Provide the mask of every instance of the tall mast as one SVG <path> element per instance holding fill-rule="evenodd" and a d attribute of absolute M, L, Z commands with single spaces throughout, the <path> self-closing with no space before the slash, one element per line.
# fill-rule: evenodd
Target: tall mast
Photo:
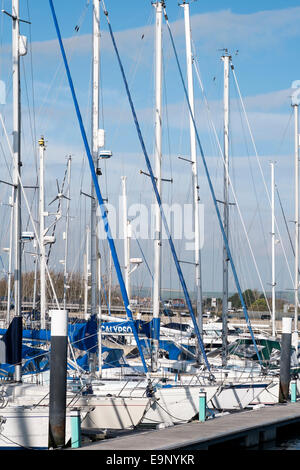
<path fill-rule="evenodd" d="M 121 176 L 122 184 L 122 191 L 123 213 L 123 224 L 124 246 L 124 280 L 129 302 L 130 304 L 130 299 L 131 295 L 130 290 L 130 278 L 129 280 L 130 272 L 130 256 L 129 233 L 128 234 L 129 227 L 127 213 L 127 203 L 126 180 L 126 176 Z"/>
<path fill-rule="evenodd" d="M 69 288 L 68 281 L 68 272 L 67 268 L 68 252 L 69 221 L 70 217 L 69 218 L 70 200 L 70 191 L 71 169 L 71 156 L 68 157 L 67 170 L 67 174 L 68 174 L 67 178 L 68 190 L 67 201 L 66 220 L 65 235 L 64 233 L 65 241 L 65 245 L 64 266 L 64 310 L 66 310 L 66 305 L 67 289 Z"/>
<path fill-rule="evenodd" d="M 108 278 L 108 303 L 109 315 L 111 311 L 111 300 L 112 282 L 112 259 L 111 252 L 109 249 L 109 255 Z"/>
<path fill-rule="evenodd" d="M 162 142 L 162 55 L 162 27 L 163 1 L 158 1 L 152 5 L 156 8 L 155 23 L 155 109 L 155 147 L 154 151 L 155 157 L 155 168 L 154 172 L 158 193 L 161 194 L 161 174 Z M 161 234 L 162 224 L 160 210 L 158 203 L 156 201 L 155 206 L 155 223 L 154 246 L 154 270 L 153 293 L 153 321 L 158 323 L 159 319 L 160 304 L 161 270 Z M 158 338 L 154 337 L 152 341 L 152 352 L 151 365 L 152 371 L 157 371 L 158 349 Z"/>
<path fill-rule="evenodd" d="M 10 321 L 11 298 L 11 291 L 12 269 L 12 252 L 13 230 L 13 222 L 14 208 L 13 204 L 14 192 L 14 188 L 12 188 L 12 195 L 9 202 L 9 206 L 11 207 L 10 224 L 9 235 L 9 254 L 8 273 L 7 294 L 7 308 L 6 327 L 8 328 Z"/>
<path fill-rule="evenodd" d="M 275 321 L 276 317 L 276 310 L 275 305 L 276 301 L 275 290 L 276 286 L 275 267 L 275 187 L 274 168 L 274 164 L 275 163 L 271 162 L 271 196 L 272 218 L 271 225 L 272 247 L 272 335 L 275 339 L 276 331 L 276 325 Z"/>
<path fill-rule="evenodd" d="M 292 105 L 294 109 L 294 125 L 295 159 L 294 157 L 295 165 L 295 251 L 294 274 L 294 324 L 293 341 L 293 345 L 296 346 L 296 352 L 298 345 L 298 298 L 299 276 L 299 212 L 299 130 L 298 109 L 299 105 L 298 101 L 292 100 Z"/>
<path fill-rule="evenodd" d="M 40 164 L 39 171 L 40 175 L 39 182 L 39 212 L 40 234 L 40 306 L 41 328 L 45 330 L 46 324 L 46 276 L 45 278 L 46 270 L 46 259 L 45 242 L 44 238 L 45 234 L 45 210 L 44 203 L 45 205 L 44 188 L 44 158 L 45 146 L 44 139 L 42 136 L 39 142 L 39 148 Z"/>
<path fill-rule="evenodd" d="M 92 104 L 92 155 L 95 168 L 97 168 L 98 156 L 98 149 L 99 109 L 99 65 L 100 43 L 100 0 L 93 0 L 93 81 Z M 91 315 L 96 314 L 97 298 L 97 243 L 97 235 L 96 230 L 97 226 L 96 219 L 96 214 L 97 206 L 96 195 L 93 181 L 91 181 L 91 233 L 91 244 L 90 248 L 91 254 Z"/>
<path fill-rule="evenodd" d="M 197 168 L 197 161 L 196 142 L 195 129 L 193 120 L 194 116 L 194 98 L 193 75 L 192 71 L 193 59 L 191 44 L 191 32 L 189 6 L 189 3 L 184 1 L 182 5 L 184 9 L 185 30 L 186 46 L 187 73 L 188 85 L 188 94 L 191 112 L 190 115 L 190 145 L 192 174 L 193 198 L 193 218 L 195 238 L 194 249 L 195 271 L 196 303 L 196 309 L 197 319 L 200 335 L 202 335 L 203 331 L 202 302 L 201 262 L 200 248 L 199 203 L 199 192 Z"/>
<path fill-rule="evenodd" d="M 101 277 L 102 279 L 101 272 L 101 256 L 99 251 L 98 253 L 98 376 L 102 378 L 102 316 L 101 295 Z"/>
<path fill-rule="evenodd" d="M 90 268 L 89 261 L 89 247 L 90 229 L 88 225 L 86 228 L 86 251 L 84 255 L 84 316 L 87 321 L 88 317 L 88 297 L 89 297 L 88 293 L 90 288 L 89 283 Z"/>
<path fill-rule="evenodd" d="M 20 39 L 19 30 L 19 0 L 12 0 L 12 39 L 13 81 L 13 160 L 14 168 L 13 172 L 14 196 L 14 286 L 15 316 L 20 317 L 22 314 L 21 308 L 22 298 L 21 257 L 22 250 L 21 249 L 21 189 L 18 175 L 19 176 L 21 172 L 21 158 L 20 145 L 21 141 L 20 136 L 21 126 L 20 103 L 20 60 L 19 43 Z M 17 381 L 21 381 L 21 364 L 15 366 L 15 377 Z"/>
<path fill-rule="evenodd" d="M 223 220 L 224 230 L 227 240 L 229 239 L 229 202 L 228 198 L 229 188 L 229 69 L 231 58 L 226 52 L 222 57 L 224 68 L 224 96 L 223 100 L 224 112 L 224 198 L 223 205 L 224 203 Z M 223 248 L 223 286 L 222 309 L 222 328 L 223 332 L 222 341 L 222 365 L 225 366 L 227 362 L 227 356 L 228 350 L 227 339 L 228 325 L 227 327 L 228 311 L 228 256 L 226 247 L 224 243 Z"/>

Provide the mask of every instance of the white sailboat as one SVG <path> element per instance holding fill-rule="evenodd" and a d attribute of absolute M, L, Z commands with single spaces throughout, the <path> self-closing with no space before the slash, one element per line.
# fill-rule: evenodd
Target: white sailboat
<path fill-rule="evenodd" d="M 148 423 L 153 425 L 168 424 L 175 424 L 188 421 L 198 413 L 198 401 L 199 391 L 205 390 L 207 394 L 207 400 L 210 405 L 220 409 L 241 409 L 246 406 L 258 396 L 270 382 L 248 383 L 237 384 L 233 381 L 225 383 L 222 379 L 214 384 L 207 380 L 193 384 L 187 383 L 193 376 L 188 374 L 179 385 L 173 372 L 168 376 L 168 380 L 163 387 L 159 381 L 160 367 L 163 363 L 158 360 L 156 355 L 152 361 L 153 373 L 149 375 L 154 384 L 157 378 L 156 389 L 153 397 L 145 396 L 148 383 L 145 381 L 137 386 L 137 380 L 119 381 L 109 381 L 101 380 L 97 389 L 97 380 L 92 382 L 93 394 L 83 397 L 70 394 L 73 405 L 82 407 L 82 426 L 91 429 L 102 428 L 123 429 L 136 426 L 140 422 Z M 33 386 L 31 390 L 23 388 L 23 392 L 18 399 L 16 395 L 12 401 L 19 414 L 13 415 L 12 407 L 8 411 L 14 416 L 21 416 L 23 408 L 17 403 L 25 403 L 29 406 L 36 405 L 39 398 L 44 398 L 47 387 L 42 388 L 40 395 L 37 388 Z M 161 27 L 162 11 L 163 2 L 159 1 L 155 3 L 157 18 L 157 35 Z M 99 0 L 94 0 L 93 16 L 96 21 L 97 28 L 99 28 Z M 46 415 L 46 405 L 40 411 L 41 427 Z M 24 413 L 24 417 L 35 416 L 34 413 Z M 168 366 L 171 370 L 175 362 L 170 361 Z M 39 410 L 40 406 L 34 406 L 31 410 Z M 158 344 L 154 343 L 154 353 L 157 349 Z M 93 34 L 99 38 L 99 30 Z M 13 0 L 13 4 L 18 5 L 17 0 Z M 34 433 L 31 443 L 35 443 Z M 12 434 L 8 434 L 12 440 Z M 14 13 L 17 19 L 18 14 Z"/>
<path fill-rule="evenodd" d="M 82 395 L 77 389 L 70 384 L 67 390 L 66 405 L 66 409 L 69 415 L 74 408 L 80 411 L 82 427 L 88 429 L 125 429 L 137 426 L 140 422 L 150 404 L 150 399 L 146 396 L 140 396 L 134 397 L 127 393 L 122 396 L 114 396 L 109 386 L 104 395 L 98 395 L 94 393 Z M 31 410 L 41 410 L 43 419 L 48 414 L 49 402 L 49 384 L 40 385 L 23 383 L 3 386 L 1 392 L 2 402 L 6 404 L 3 412 L 5 416 L 6 409 L 12 409 L 17 410 L 17 408 Z M 48 422 L 45 430 L 48 434 Z M 37 424 L 38 428 L 42 424 Z"/>
<path fill-rule="evenodd" d="M 157 79 L 156 86 L 156 139 L 155 152 L 157 156 L 157 180 L 161 179 L 159 172 L 161 155 L 161 78 L 162 74 L 161 67 L 161 44 L 162 28 L 163 6 L 164 2 L 159 1 L 153 4 L 156 10 L 156 75 Z M 188 386 L 181 386 L 175 385 L 171 389 L 167 388 L 163 391 L 164 405 L 168 411 L 168 396 L 170 396 L 170 406 L 176 406 L 176 397 L 179 397 L 183 412 L 186 416 L 186 420 L 191 419 L 195 414 L 195 407 L 196 395 L 198 398 L 199 389 L 198 385 L 192 387 L 191 392 Z M 157 220 L 157 238 L 155 241 L 155 266 L 153 302 L 153 317 L 158 320 L 159 310 L 159 289 L 160 283 L 159 279 L 160 263 L 160 241 L 161 223 L 158 207 Z M 136 386 L 136 381 L 132 381 L 126 388 L 126 393 L 130 390 L 130 395 L 136 398 L 145 396 L 146 388 L 148 384 L 147 381 L 137 389 Z M 153 345 L 151 367 L 155 373 L 157 368 L 158 341 L 154 338 Z M 111 380 L 105 383 L 102 377 L 101 386 L 97 391 L 97 395 L 105 395 L 112 386 Z M 118 396 L 123 387 L 122 382 L 116 382 L 116 396 Z M 210 397 L 216 391 L 217 387 L 210 387 L 211 392 Z M 92 382 L 93 390 L 98 379 Z M 157 393 L 161 393 L 160 388 Z M 162 415 L 160 419 L 164 419 Z M 187 409 L 186 413 L 183 411 Z M 157 422 L 160 420 L 156 418 Z"/>
<path fill-rule="evenodd" d="M 14 187 L 14 216 L 13 220 L 14 224 L 14 237 L 15 295 L 15 319 L 20 319 L 22 314 L 21 310 L 22 295 L 21 286 L 21 237 L 22 232 L 21 223 L 21 180 L 20 176 L 21 160 L 21 150 L 20 146 L 21 138 L 20 95 L 20 56 L 26 54 L 26 41 L 24 37 L 20 35 L 19 28 L 20 21 L 19 14 L 19 0 L 12 0 L 12 15 L 8 14 L 12 20 L 12 52 L 13 72 L 12 76 L 13 84 L 13 142 L 12 151 L 14 166 L 14 173 L 13 177 Z M 0 413 L 1 430 L 0 443 L 0 448 L 4 449 L 9 448 L 48 448 L 49 419 L 49 408 L 37 406 L 26 406 L 22 403 L 17 403 L 12 400 L 7 399 L 6 392 L 6 387 L 2 385 L 2 405 Z M 15 366 L 15 382 L 10 386 L 15 392 L 17 388 L 22 388 L 22 365 L 20 360 Z M 67 431 L 67 439 L 69 439 L 70 433 L 70 425 Z"/>
<path fill-rule="evenodd" d="M 0 450 L 16 450 L 20 449 L 25 450 L 44 450 L 48 449 L 49 419 L 49 407 L 35 406 L 12 405 L 0 410 Z M 65 437 L 67 443 L 71 438 L 71 413 L 66 413 L 66 432 Z"/>
<path fill-rule="evenodd" d="M 2 385 L 2 394 L 6 409 L 1 409 L 1 434 L 17 446 L 25 446 L 39 448 L 48 446 L 49 422 L 49 382 L 42 385 L 26 383 L 26 380 L 22 381 L 21 364 L 16 364 L 16 382 L 11 385 L 8 381 Z M 103 428 L 114 426 L 114 420 L 119 423 L 117 427 L 123 428 L 135 426 L 139 423 L 149 401 L 148 397 L 126 398 L 81 396 L 76 393 L 69 391 L 68 396 L 70 402 L 68 406 L 68 413 L 75 405 L 80 409 L 82 421 L 84 420 L 88 411 L 94 411 L 95 409 L 106 410 L 106 413 L 95 418 L 96 412 L 88 418 L 89 427 Z M 14 135 L 20 135 L 19 67 L 20 43 L 19 30 L 19 0 L 12 0 L 13 42 L 14 84 L 14 110 L 16 114 L 14 121 L 16 127 Z M 16 170 L 15 175 L 16 179 L 20 184 L 20 176 L 18 163 L 20 159 L 19 147 L 14 144 L 14 149 L 18 148 L 18 154 L 15 159 Z M 43 154 L 44 146 L 40 144 L 41 150 L 41 174 L 40 183 L 43 190 Z M 21 272 L 20 258 L 17 251 L 14 258 L 17 265 L 15 272 Z M 44 197 L 41 189 L 40 212 L 42 216 L 42 222 L 44 216 L 43 211 Z M 99 14 L 99 1 L 94 0 L 94 6 L 93 15 Z M 44 326 L 45 320 L 45 303 L 43 310 L 42 320 Z M 16 210 L 20 211 L 20 203 L 15 203 Z M 42 283 L 43 300 L 45 300 L 45 290 Z M 15 220 L 19 221 L 20 213 L 15 214 Z M 39 242 L 44 248 L 44 241 L 42 236 Z M 44 264 L 41 279 L 45 279 Z M 21 294 L 15 293 L 16 299 L 21 299 Z M 22 426 L 17 427 L 18 418 Z M 43 225 L 41 224 L 42 235 L 44 235 Z M 47 377 L 49 380 L 49 372 L 46 372 Z M 15 289 L 19 284 L 15 282 Z M 21 239 L 18 234 L 17 240 Z M 66 439 L 68 440 L 69 430 Z M 88 404 L 92 401 L 92 405 Z"/>

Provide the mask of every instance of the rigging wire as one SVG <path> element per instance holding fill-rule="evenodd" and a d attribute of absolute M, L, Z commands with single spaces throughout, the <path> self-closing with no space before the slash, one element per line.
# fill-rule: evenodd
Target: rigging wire
<path fill-rule="evenodd" d="M 165 112 L 164 110 L 166 125 L 163 129 L 166 129 L 166 141 L 167 141 L 166 145 L 168 149 L 168 165 L 170 174 L 170 178 L 172 182 L 171 184 L 167 184 L 168 190 L 168 201 L 172 206 L 174 193 L 173 192 L 173 173 L 171 153 L 171 147 L 170 132 L 169 119 L 168 100 L 167 87 L 166 72 L 167 68 L 164 48 L 162 46 L 162 58 L 163 66 L 162 64 L 163 84 L 164 91 L 163 95 Z M 164 267 L 166 272 L 169 264 L 169 277 L 170 289 L 172 285 L 171 279 L 172 275 L 171 263 L 164 263 L 161 268 L 163 277 Z M 164 259 L 164 253 L 165 245 L 162 241 L 161 251 L 162 259 Z M 166 198 L 164 195 L 164 201 Z"/>
<path fill-rule="evenodd" d="M 285 214 L 282 203 L 279 193 L 278 188 L 276 185 L 276 190 L 280 206 L 284 221 L 287 232 L 291 247 L 293 255 L 295 256 L 295 252 L 293 244 L 290 233 Z M 299 274 L 300 273 L 300 269 L 298 269 Z"/>
<path fill-rule="evenodd" d="M 36 227 L 31 213 L 30 208 L 26 194 L 24 188 L 18 169 L 17 170 L 17 175 L 18 179 L 23 195 L 26 207 L 30 216 L 31 221 L 32 225 L 39 248 L 40 246 L 40 242 Z M 46 270 L 52 290 L 54 295 L 55 301 L 57 305 L 58 310 L 60 310 L 60 308 L 56 293 L 54 287 L 50 273 L 47 264 L 46 265 Z M 0 118 L 5 134 L 6 139 L 10 150 L 11 155 L 13 158 L 13 151 L 9 141 L 9 137 L 8 137 L 3 119 L 1 114 L 0 113 Z"/>
<path fill-rule="evenodd" d="M 230 176 L 228 175 L 229 182 L 233 196 L 241 221 L 247 241 L 251 254 L 255 267 L 260 283 L 263 292 L 268 305 L 269 311 L 271 311 L 270 307 L 265 290 L 261 277 L 257 264 L 251 244 L 247 231 L 244 220 L 242 216 L 240 208 Z M 209 113 L 209 117 L 219 150 L 224 165 L 225 165 L 224 154 L 219 141 L 216 130 L 215 126 L 211 117 L 210 110 L 207 99 L 205 94 L 204 89 L 201 78 L 198 72 L 197 62 L 198 61 L 194 60 L 194 64 L 196 72 L 196 75 L 202 91 L 205 97 L 205 100 L 207 105 L 207 109 Z"/>
<path fill-rule="evenodd" d="M 132 324 L 133 333 L 138 346 L 145 374 L 148 376 L 148 370 L 141 347 L 138 335 L 134 325 L 127 292 L 121 271 L 118 257 L 116 251 L 114 241 L 112 237 L 102 196 L 98 182 L 97 177 L 93 163 L 91 154 L 84 127 L 73 84 L 65 52 L 57 19 L 52 0 L 49 0 L 52 15 L 64 64 L 70 88 L 78 122 L 80 129 L 82 138 L 85 148 L 96 192 L 107 237 L 109 243 L 118 277 L 119 283 L 121 288 L 123 300 L 127 315 Z"/>
<path fill-rule="evenodd" d="M 37 157 L 36 146 L 35 144 L 36 140 L 33 140 L 37 137 L 34 133 L 34 126 L 32 123 L 31 110 L 28 91 L 26 73 L 24 63 L 24 61 L 21 61 L 23 68 L 23 72 L 27 102 L 28 106 L 29 124 L 32 140 L 33 153 L 35 157 L 36 182 L 35 185 L 33 192 L 30 209 L 32 210 L 32 208 L 35 202 L 35 197 L 37 192 L 38 182 L 38 174 Z M 29 215 L 26 224 L 26 230 L 27 230 L 30 222 Z M 22 129 L 23 127 L 22 138 L 25 134 L 23 126 L 23 121 L 22 124 Z"/>
<path fill-rule="evenodd" d="M 234 69 L 232 67 L 232 71 L 238 92 L 239 98 L 241 102 L 246 121 L 250 136 L 253 146 L 256 158 L 262 178 L 267 196 L 270 206 L 271 208 L 271 200 L 269 191 L 267 187 L 266 181 L 263 173 L 256 146 L 251 127 L 248 118 L 244 104 L 239 87 Z M 293 284 L 293 280 L 289 265 L 287 258 L 285 249 L 282 240 L 280 232 L 278 225 L 276 215 L 275 217 L 275 224 L 279 238 L 280 242 L 284 255 L 287 266 L 288 271 L 290 275 Z M 299 306 L 299 299 L 297 294 L 297 302 Z"/>
<path fill-rule="evenodd" d="M 186 301 L 194 324 L 195 332 L 197 335 L 203 358 L 209 371 L 211 369 L 207 359 L 203 343 L 200 334 L 197 322 L 194 315 L 191 302 L 189 295 L 175 249 L 172 237 L 170 233 L 168 225 L 163 208 L 162 207 L 160 196 L 158 192 L 156 183 L 150 162 L 137 118 L 135 110 L 129 90 L 124 70 L 116 44 L 106 8 L 105 8 L 105 13 L 107 20 L 112 41 L 120 68 L 131 110 L 139 139 L 146 162 L 147 167 L 151 177 L 151 180 L 158 204 L 159 204 L 162 220 L 169 242 L 172 254 L 185 296 Z M 102 2 L 103 9 L 105 7 L 104 2 Z"/>
<path fill-rule="evenodd" d="M 31 18 L 29 6 L 29 0 L 27 0 L 27 11 L 29 22 L 29 38 L 30 56 L 30 60 L 31 82 L 31 91 L 32 97 L 33 119 L 33 136 L 34 142 L 37 142 L 36 124 L 35 107 L 35 92 L 33 84 L 34 82 L 33 76 L 34 76 L 33 67 L 33 63 L 32 42 L 32 37 Z M 36 162 L 38 158 L 37 153 L 38 153 L 36 148 L 35 146 L 36 158 Z"/>
<path fill-rule="evenodd" d="M 67 164 L 64 175 L 61 188 L 60 191 L 63 194 L 65 184 L 68 170 L 68 166 Z M 47 259 L 46 262 L 48 265 L 52 248 L 52 244 L 50 243 L 49 245 L 48 252 L 46 256 Z M 52 237 L 54 237 L 56 230 L 57 223 L 58 221 L 57 216 L 56 219 L 53 225 L 52 232 Z M 59 196 L 58 201 L 57 214 L 61 213 L 60 212 L 62 203 L 61 204 L 61 199 Z"/>
<path fill-rule="evenodd" d="M 57 66 L 51 81 L 44 93 L 42 102 L 36 112 L 37 117 L 40 123 L 40 127 L 43 127 L 43 121 L 50 116 L 49 96 L 53 88 L 57 80 L 58 84 L 55 89 L 56 95 L 51 101 L 54 110 L 54 105 L 58 100 L 58 96 L 64 79 L 63 74 L 63 62 L 61 61 Z M 68 39 L 69 44 L 71 49 L 69 58 L 70 62 L 77 51 L 77 45 L 80 41 L 81 36 L 78 34 L 80 29 L 82 26 L 85 19 L 88 6 L 89 6 L 90 0 L 87 0 L 82 12 L 79 17 L 76 25 L 81 25 L 77 31 L 74 27 L 74 33 L 72 37 Z M 47 111 L 44 109 L 47 105 Z M 53 116 L 54 121 L 56 116 Z"/>
<path fill-rule="evenodd" d="M 184 81 L 175 45 L 173 37 L 167 15 L 165 10 L 165 19 L 167 24 L 171 42 L 172 44 L 182 83 L 184 89 L 184 93 L 187 101 L 191 118 L 192 119 L 199 148 L 200 150 L 201 156 L 209 186 L 212 197 L 217 215 L 224 242 L 236 285 L 239 294 L 243 309 L 246 321 L 257 355 L 260 361 L 260 354 L 257 348 L 255 337 L 254 337 L 250 321 L 245 303 L 242 294 L 234 263 L 232 257 L 227 238 L 224 229 L 213 186 L 211 180 L 201 143 L 199 137 L 198 131 L 196 125 L 189 101 L 186 87 Z"/>
<path fill-rule="evenodd" d="M 254 212 L 253 221 L 253 223 L 257 212 L 258 214 L 259 220 L 261 228 L 261 232 L 264 240 L 265 246 L 265 252 L 268 259 L 270 265 L 270 260 L 269 253 L 267 247 L 267 243 L 265 235 L 265 231 L 263 229 L 264 225 L 263 223 L 262 216 L 260 208 L 260 199 L 259 199 L 255 183 L 255 181 L 251 164 L 250 155 L 247 143 L 246 138 L 243 120 L 242 119 L 242 110 L 240 105 L 240 101 L 238 99 L 238 105 L 240 121 L 243 131 L 244 142 L 247 154 L 247 158 L 248 160 L 250 173 L 256 201 L 257 202 L 257 206 Z M 250 222 L 247 232 L 250 234 L 251 228 L 251 224 Z"/>
<path fill-rule="evenodd" d="M 143 40 L 138 42 L 138 50 L 131 66 L 129 73 L 129 78 L 130 86 L 134 86 L 134 84 L 136 77 L 144 56 L 144 51 L 146 46 L 146 42 L 147 41 Z M 114 121 L 115 127 L 113 131 L 112 137 L 112 141 L 118 140 L 118 134 L 120 129 L 122 118 L 124 113 L 120 108 L 119 110 L 118 117 Z M 108 184 L 108 165 L 105 159 L 104 164 L 104 174 L 105 184 L 103 185 L 105 189 L 106 197 L 107 201 L 109 201 L 113 198 L 113 194 L 108 192 L 110 188 Z M 107 245 L 106 240 L 103 240 L 103 252 L 105 259 L 106 270 L 109 274 L 110 268 L 110 259 L 109 248 Z M 100 86 L 101 96 L 101 108 L 102 114 L 103 128 L 105 128 L 104 111 L 103 82 L 102 73 L 102 67 L 100 67 L 100 77 L 101 82 Z M 145 30 L 148 30 L 153 17 L 152 8 L 146 22 Z M 124 160 L 123 154 L 121 157 L 123 170 L 122 174 L 125 175 Z M 122 106 L 123 110 L 126 104 L 123 100 L 119 103 L 119 107 Z M 134 181 L 134 186 L 136 186 L 136 179 L 133 175 Z M 141 39 L 145 38 L 146 33 L 144 33 Z M 128 160 L 126 157 L 126 163 Z M 110 274 L 107 275 L 110 277 Z"/>

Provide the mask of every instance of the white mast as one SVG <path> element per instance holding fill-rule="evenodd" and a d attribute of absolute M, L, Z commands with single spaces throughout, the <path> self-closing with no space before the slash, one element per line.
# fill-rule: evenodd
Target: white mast
<path fill-rule="evenodd" d="M 99 67 L 100 45 L 100 0 L 93 0 L 93 80 L 92 103 L 92 154 L 95 170 L 97 167 L 99 142 L 98 138 L 99 132 Z M 97 256 L 98 248 L 96 228 L 97 228 L 96 216 L 97 206 L 96 195 L 94 185 L 92 180 L 91 185 L 91 244 L 90 249 L 91 253 L 91 315 L 96 314 L 97 298 Z"/>
<path fill-rule="evenodd" d="M 124 280 L 129 302 L 130 303 L 131 292 L 130 291 L 130 252 L 129 227 L 127 213 L 127 204 L 126 181 L 126 176 L 121 176 L 122 184 L 122 191 L 123 213 L 123 225 L 124 247 Z"/>
<path fill-rule="evenodd" d="M 98 375 L 101 379 L 102 375 L 102 331 L 101 327 L 102 321 L 102 317 L 101 296 L 101 256 L 99 251 L 98 254 Z"/>
<path fill-rule="evenodd" d="M 202 302 L 201 268 L 200 244 L 199 207 L 199 192 L 197 168 L 197 161 L 196 142 L 195 129 L 193 120 L 194 116 L 194 93 L 192 68 L 193 64 L 193 57 L 191 45 L 191 32 L 189 6 L 189 3 L 184 1 L 182 5 L 184 9 L 185 30 L 186 46 L 187 73 L 188 85 L 188 94 L 191 113 L 190 116 L 190 145 L 191 157 L 192 175 L 193 197 L 193 204 L 195 243 L 194 253 L 195 267 L 196 304 L 197 319 L 200 335 L 202 335 L 203 331 Z"/>
<path fill-rule="evenodd" d="M 292 100 L 292 105 L 294 109 L 294 133 L 295 159 L 294 157 L 295 165 L 295 251 L 294 274 L 294 331 L 292 336 L 293 340 L 292 340 L 297 352 L 298 344 L 298 298 L 299 276 L 299 209 L 299 132 L 298 113 L 299 101 L 293 97 Z M 296 94 L 296 98 L 299 93 L 299 90 Z M 299 81 L 297 81 L 296 85 L 299 85 Z M 294 82 L 292 86 L 294 88 Z"/>
<path fill-rule="evenodd" d="M 90 268 L 89 261 L 89 244 L 90 230 L 88 226 L 86 228 L 86 251 L 84 257 L 84 317 L 87 321 L 88 317 L 88 292 L 90 288 L 89 283 Z"/>
<path fill-rule="evenodd" d="M 109 312 L 111 312 L 111 300 L 112 282 L 112 259 L 111 252 L 109 249 L 109 265 L 108 282 L 108 304 Z"/>
<path fill-rule="evenodd" d="M 34 313 L 36 309 L 36 302 L 37 284 L 37 276 L 38 258 L 39 258 L 38 253 L 38 245 L 36 241 L 35 249 L 36 253 L 34 256 L 34 276 L 33 295 L 33 302 L 32 309 Z"/>
<path fill-rule="evenodd" d="M 152 5 L 156 8 L 155 23 L 155 56 L 156 60 L 155 71 L 155 151 L 155 168 L 154 175 L 156 179 L 156 183 L 158 192 L 161 196 L 161 174 L 162 142 L 162 55 L 162 22 L 163 6 L 164 2 L 158 1 Z M 153 317 L 154 321 L 159 320 L 160 304 L 161 270 L 161 232 L 162 226 L 160 210 L 158 203 L 156 201 L 155 206 L 155 223 L 154 246 L 154 270 L 153 293 Z M 153 338 L 152 349 L 152 361 L 151 366 L 153 371 L 157 371 L 158 340 Z"/>
<path fill-rule="evenodd" d="M 46 271 L 46 261 L 45 242 L 44 238 L 45 234 L 45 210 L 44 205 L 45 201 L 44 190 L 44 158 L 45 146 L 44 139 L 42 136 L 39 142 L 39 154 L 40 160 L 39 173 L 39 208 L 40 238 L 40 308 L 41 328 L 45 330 L 46 324 L 46 279 L 45 275 Z"/>
<path fill-rule="evenodd" d="M 7 296 L 7 316 L 6 320 L 7 328 L 9 327 L 10 321 L 11 295 L 11 290 L 12 268 L 12 252 L 13 230 L 13 222 L 14 208 L 13 204 L 14 194 L 14 187 L 12 190 L 12 195 L 10 199 L 9 204 L 11 208 L 10 224 L 9 237 L 9 253 L 8 274 Z"/>
<path fill-rule="evenodd" d="M 66 303 L 67 291 L 69 287 L 68 282 L 67 257 L 68 259 L 68 247 L 69 225 L 69 219 L 70 197 L 70 191 L 71 169 L 71 156 L 68 157 L 67 170 L 67 175 L 68 173 L 67 180 L 68 188 L 67 199 L 66 220 L 66 224 L 64 236 L 65 240 L 65 245 L 64 266 L 64 310 L 66 310 Z"/>
<path fill-rule="evenodd" d="M 272 218 L 271 225 L 272 247 L 272 335 L 275 339 L 276 331 L 276 322 L 275 324 L 276 316 L 276 310 L 275 305 L 276 301 L 275 290 L 276 285 L 275 268 L 275 187 L 274 168 L 274 164 L 275 163 L 271 162 L 271 198 Z"/>
<path fill-rule="evenodd" d="M 224 65 L 224 143 L 224 200 L 223 202 L 224 206 L 223 219 L 224 229 L 227 240 L 229 236 L 229 202 L 228 198 L 229 184 L 229 67 L 231 59 L 230 55 L 228 55 L 226 50 L 226 52 L 222 58 Z M 228 258 L 226 247 L 224 243 L 223 250 L 223 287 L 222 310 L 222 325 L 223 329 L 222 344 L 222 365 L 225 366 L 227 362 L 227 334 L 228 328 L 227 324 L 228 312 Z"/>
<path fill-rule="evenodd" d="M 12 76 L 13 84 L 13 160 L 14 168 L 13 172 L 14 196 L 14 286 L 15 316 L 20 317 L 22 313 L 21 307 L 22 303 L 21 254 L 21 196 L 21 190 L 19 178 L 21 168 L 20 143 L 21 122 L 20 103 L 20 56 L 19 43 L 20 39 L 19 30 L 19 0 L 12 0 L 12 40 L 13 78 Z M 21 364 L 15 366 L 15 380 L 21 381 Z"/>

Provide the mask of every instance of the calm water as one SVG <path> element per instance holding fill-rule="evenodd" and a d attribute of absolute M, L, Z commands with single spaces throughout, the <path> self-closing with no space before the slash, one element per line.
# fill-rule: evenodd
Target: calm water
<path fill-rule="evenodd" d="M 292 450 L 300 450 L 300 439 L 298 438 L 296 439 L 290 440 L 278 447 L 277 449 Z"/>
<path fill-rule="evenodd" d="M 300 450 L 300 439 L 299 430 L 292 432 L 288 432 L 283 436 L 281 436 L 281 438 L 276 440 L 276 442 L 268 442 L 264 444 L 259 446 L 260 451 L 261 450 L 285 450 L 283 451 L 292 450 Z"/>
<path fill-rule="evenodd" d="M 298 437 L 294 437 L 296 438 L 290 438 L 285 441 L 283 441 L 279 443 L 267 445 L 262 449 L 267 450 L 300 450 L 300 438 Z"/>

